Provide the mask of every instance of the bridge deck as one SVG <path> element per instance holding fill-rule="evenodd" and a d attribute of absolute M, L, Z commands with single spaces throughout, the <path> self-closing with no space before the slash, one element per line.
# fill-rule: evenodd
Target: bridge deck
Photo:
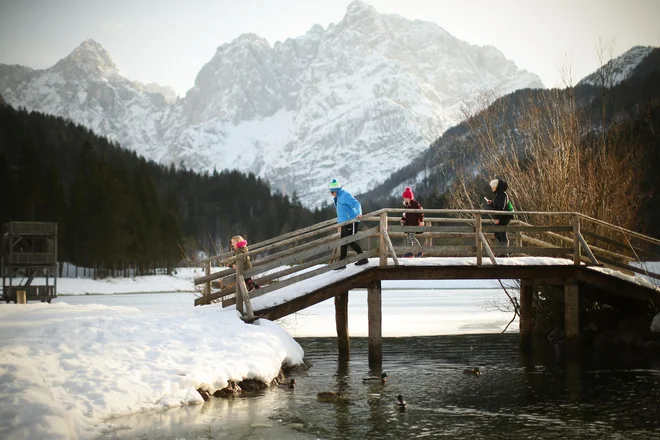
<path fill-rule="evenodd" d="M 497 266 L 487 263 L 477 266 L 475 258 L 437 258 L 399 259 L 399 266 L 394 266 L 392 262 L 387 266 L 379 266 L 378 259 L 372 258 L 368 265 L 360 266 L 348 265 L 344 270 L 327 272 L 273 292 L 253 297 L 252 301 L 255 317 L 264 317 L 272 320 L 286 316 L 338 295 L 357 288 L 366 288 L 375 282 L 385 280 L 437 280 L 460 279 L 529 279 L 538 284 L 547 285 L 563 285 L 569 283 L 587 284 L 603 290 L 614 296 L 623 296 L 641 300 L 660 299 L 660 291 L 651 283 L 642 277 L 627 275 L 620 272 L 592 266 L 575 266 L 572 260 L 559 258 L 519 257 L 497 258 Z"/>

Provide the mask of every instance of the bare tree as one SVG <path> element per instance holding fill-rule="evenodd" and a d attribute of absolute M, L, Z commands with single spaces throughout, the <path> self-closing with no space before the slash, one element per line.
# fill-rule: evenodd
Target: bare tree
<path fill-rule="evenodd" d="M 560 211 L 577 211 L 626 228 L 635 229 L 641 200 L 628 195 L 640 193 L 640 181 L 635 174 L 642 157 L 636 145 L 626 137 L 617 135 L 616 124 L 610 124 L 611 134 L 603 145 L 593 134 L 597 130 L 576 104 L 572 91 L 555 89 L 541 93 L 531 92 L 521 98 L 515 109 L 508 108 L 505 100 L 497 101 L 494 105 L 471 112 L 466 108 L 465 117 L 475 146 L 473 167 L 458 173 L 449 195 L 450 206 L 457 208 L 477 208 L 483 195 L 483 185 L 494 177 L 504 178 L 509 184 L 509 192 L 517 210 Z M 535 222 L 552 222 L 552 219 L 535 218 Z"/>

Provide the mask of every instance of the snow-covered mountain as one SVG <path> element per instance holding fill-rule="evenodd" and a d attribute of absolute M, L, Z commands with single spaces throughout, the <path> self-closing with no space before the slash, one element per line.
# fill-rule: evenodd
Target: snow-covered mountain
<path fill-rule="evenodd" d="M 353 193 L 366 191 L 406 164 L 447 129 L 461 120 L 461 104 L 469 104 L 480 92 L 495 91 L 497 95 L 528 87 L 543 87 L 540 77 L 520 69 L 493 46 L 473 46 L 452 36 L 436 24 L 378 13 L 372 6 L 354 0 L 341 21 L 326 28 L 316 24 L 304 35 L 271 45 L 255 34 L 245 34 L 218 48 L 214 57 L 202 68 L 188 94 L 170 105 L 162 93 L 150 93 L 148 87 L 122 77 L 105 50 L 90 39 L 50 69 L 38 71 L 14 66 L 0 66 L 0 91 L 9 103 L 68 117 L 120 142 L 124 146 L 163 163 L 176 163 L 199 171 L 230 168 L 251 171 L 269 180 L 274 188 L 290 195 L 296 190 L 301 201 L 314 206 L 328 200 L 327 183 L 334 177 Z"/>
<path fill-rule="evenodd" d="M 586 85 L 612 87 L 629 78 L 637 67 L 655 48 L 646 46 L 635 46 L 618 57 L 610 60 L 603 66 L 598 69 L 581 80 L 577 85 Z"/>
<path fill-rule="evenodd" d="M 21 67 L 0 65 L 0 91 L 9 104 L 65 117 L 90 128 L 95 132 L 149 157 L 163 146 L 158 135 L 160 119 L 168 106 L 163 95 L 148 93 L 140 84 L 133 83 L 121 74 L 104 48 L 94 40 L 86 40 L 69 55 L 59 61 L 51 68 L 44 70 L 34 70 Z"/>

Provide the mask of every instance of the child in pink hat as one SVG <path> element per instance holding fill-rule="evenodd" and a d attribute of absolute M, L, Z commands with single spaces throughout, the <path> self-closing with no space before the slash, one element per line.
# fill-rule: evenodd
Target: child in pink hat
<path fill-rule="evenodd" d="M 424 214 L 422 213 L 404 212 L 400 221 L 403 226 L 424 226 Z M 420 203 L 414 199 L 414 194 L 410 187 L 406 187 L 402 195 L 404 206 L 411 209 L 419 210 L 423 209 Z M 415 236 L 415 232 L 408 232 L 407 235 L 406 242 L 407 246 L 414 247 L 422 247 L 419 241 Z M 415 255 L 411 252 L 403 254 L 403 257 L 420 257 L 423 255 L 420 251 Z"/>

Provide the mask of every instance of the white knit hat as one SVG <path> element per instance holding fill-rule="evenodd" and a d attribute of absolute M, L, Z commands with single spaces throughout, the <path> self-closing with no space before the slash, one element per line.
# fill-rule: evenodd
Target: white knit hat
<path fill-rule="evenodd" d="M 499 180 L 497 179 L 495 179 L 490 182 L 490 187 L 493 188 L 497 188 L 498 184 L 499 184 Z"/>

